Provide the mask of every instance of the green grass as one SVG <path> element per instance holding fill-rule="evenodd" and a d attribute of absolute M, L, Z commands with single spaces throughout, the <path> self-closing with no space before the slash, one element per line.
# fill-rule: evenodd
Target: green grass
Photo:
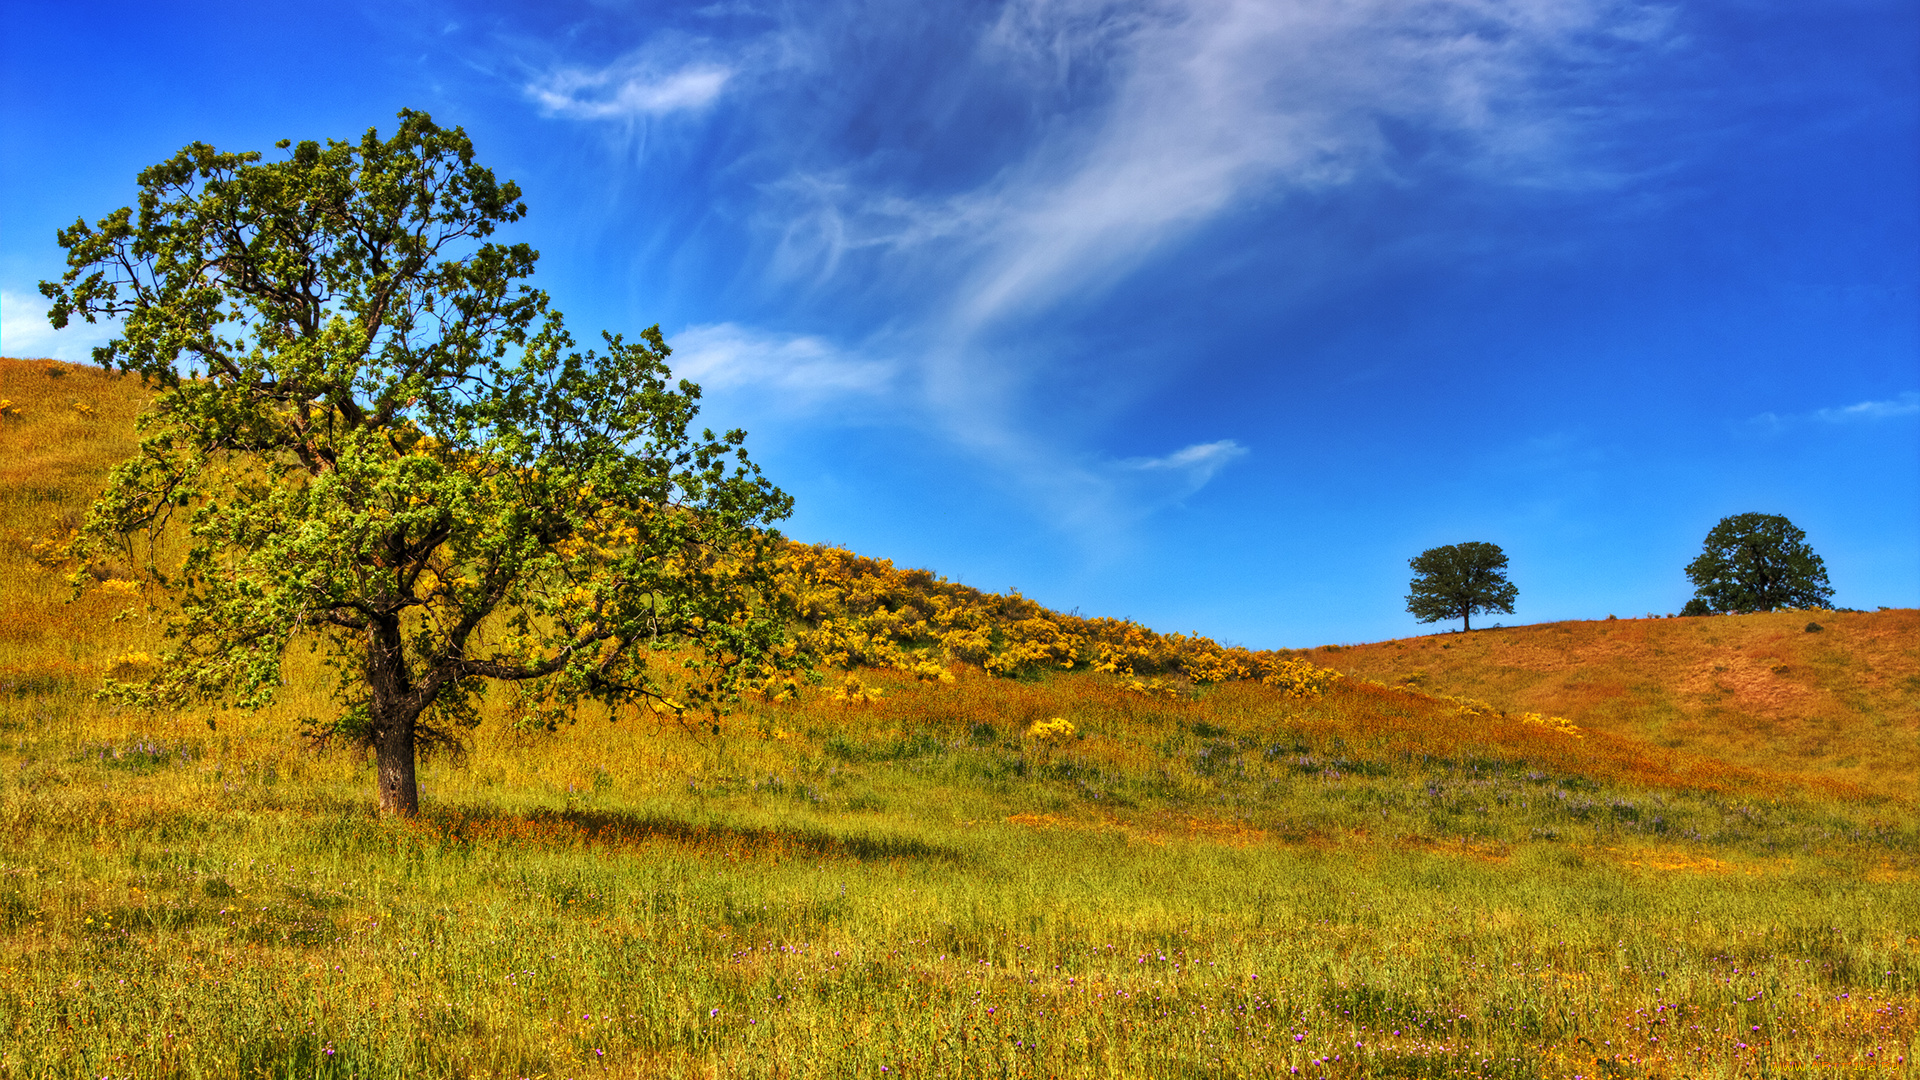
<path fill-rule="evenodd" d="M 152 643 L 140 618 L 114 623 L 104 599 L 73 606 L 30 548 L 77 506 L 122 435 L 42 403 L 0 431 L 9 476 L 32 475 L 37 453 L 76 463 L 30 500 L 0 492 L 0 1077 L 414 1077 L 765 1076 L 1354 1077 L 1911 1076 L 1920 1046 L 1920 835 L 1909 776 L 1873 784 L 1680 746 L 1579 713 L 1574 734 L 1506 719 L 1468 719 L 1443 700 L 1351 680 L 1308 700 L 1250 684 L 1147 697 L 1115 678 L 1084 673 L 1017 682 L 966 671 L 952 684 L 868 671 L 878 702 L 756 706 L 707 739 L 635 718 L 587 717 L 553 735 L 483 725 L 462 753 L 425 762 L 421 820 L 374 817 L 368 760 L 301 742 L 299 719 L 328 707 L 316 673 L 295 668 L 282 703 L 263 712 L 119 713 L 91 697 L 101 675 Z M 60 404 L 76 377 L 26 365 L 0 370 L 0 397 Z M 1076 729 L 1062 745 L 1023 736 L 1029 724 L 1058 715 Z M 1912 675 L 1874 652 L 1874 677 L 1896 688 Z M 35 400 L 5 380 L 59 381 Z"/>
<path fill-rule="evenodd" d="M 1904 807 L 1685 787 L 1645 787 L 1552 773 L 1490 745 L 1476 758 L 1436 759 L 1334 746 L 1339 699 L 1258 715 L 1243 702 L 1170 703 L 1125 714 L 1071 679 L 1017 688 L 983 679 L 917 691 L 930 702 L 972 687 L 1008 714 L 1026 697 L 1077 691 L 1085 740 L 1049 756 L 959 721 L 896 727 L 917 690 L 895 684 L 889 708 L 828 712 L 834 722 L 774 740 L 743 730 L 716 744 L 623 722 L 530 739 L 496 731 L 423 771 L 429 811 L 419 822 L 380 821 L 368 811 L 369 767 L 356 756 L 299 749 L 275 720 L 108 717 L 76 692 L 10 698 L 1 723 L 9 787 L 0 806 L 0 918 L 6 921 L 0 1071 L 8 1075 L 882 1076 L 1164 1076 L 1375 1076 L 1826 1075 L 1814 1063 L 1883 1061 L 1899 1076 L 1915 1054 L 1920 912 L 1913 821 Z M 1133 767 L 1099 760 L 1101 742 L 1139 755 Z"/>

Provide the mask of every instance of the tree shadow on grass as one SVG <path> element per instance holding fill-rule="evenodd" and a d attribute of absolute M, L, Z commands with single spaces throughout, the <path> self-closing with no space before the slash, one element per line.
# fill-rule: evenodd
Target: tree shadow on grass
<path fill-rule="evenodd" d="M 816 856 L 846 858 L 864 862 L 905 860 L 959 863 L 967 858 L 961 850 L 906 836 L 863 833 L 840 833 L 813 826 L 746 826 L 710 821 L 691 821 L 663 813 L 574 808 L 512 812 L 483 807 L 455 806 L 428 809 L 415 826 L 448 842 L 473 845 L 526 844 L 544 847 L 582 846 L 619 849 L 673 843 L 715 854 L 743 856 Z"/>

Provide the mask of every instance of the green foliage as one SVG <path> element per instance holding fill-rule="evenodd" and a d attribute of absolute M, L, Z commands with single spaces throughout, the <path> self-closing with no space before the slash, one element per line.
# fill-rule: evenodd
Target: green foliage
<path fill-rule="evenodd" d="M 1481 541 L 1431 548 L 1408 562 L 1414 571 L 1406 608 L 1422 622 L 1433 622 L 1458 617 L 1463 619 L 1463 629 L 1470 629 L 1471 614 L 1493 612 L 1512 613 L 1518 589 L 1506 577 L 1507 558 L 1499 546 Z"/>
<path fill-rule="evenodd" d="M 1683 617 L 1695 617 L 1715 614 L 1706 600 L 1696 597 L 1689 600 L 1683 607 L 1680 613 Z"/>
<path fill-rule="evenodd" d="M 1806 534 L 1781 515 L 1747 513 L 1723 518 L 1707 535 L 1702 554 L 1687 565 L 1684 572 L 1697 589 L 1694 600 L 1714 612 L 1749 612 L 1826 607 L 1833 596 L 1823 561 L 1806 542 Z"/>
<path fill-rule="evenodd" d="M 161 707 L 217 699 L 256 709 L 275 697 L 290 646 L 309 644 L 338 672 L 339 720 L 324 726 L 377 748 L 381 807 L 413 813 L 415 741 L 446 740 L 474 721 L 477 692 L 495 679 L 519 685 L 525 713 L 550 726 L 585 700 L 682 712 L 722 709 L 748 681 L 793 661 L 781 644 L 787 613 L 768 583 L 780 536 L 764 528 L 791 506 L 746 457 L 743 432 L 690 434 L 699 388 L 669 381 L 668 349 L 656 326 L 631 343 L 607 334 L 604 353 L 579 353 L 545 294 L 526 284 L 538 253 L 485 239 L 526 212 L 517 188 L 476 163 L 467 135 L 407 110 L 393 138 L 293 145 L 282 162 L 195 144 L 140 174 L 138 205 L 62 231 L 70 269 L 59 283 L 43 283 L 54 324 L 119 316 L 124 332 L 94 356 L 162 388 L 141 420 L 138 454 L 114 470 L 73 551 L 95 563 L 137 546 L 147 582 L 169 595 L 169 646 L 151 679 L 109 688 L 127 702 Z"/>

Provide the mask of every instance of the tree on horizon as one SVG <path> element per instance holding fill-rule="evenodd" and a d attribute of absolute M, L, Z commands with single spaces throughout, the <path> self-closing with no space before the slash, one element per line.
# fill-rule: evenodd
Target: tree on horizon
<path fill-rule="evenodd" d="M 1429 549 L 1408 562 L 1414 572 L 1406 609 L 1424 624 L 1457 617 L 1463 620 L 1463 631 L 1469 631 L 1471 614 L 1497 612 L 1511 614 L 1518 590 L 1506 577 L 1507 557 L 1497 545 L 1484 542 L 1468 542 Z"/>
<path fill-rule="evenodd" d="M 1806 542 L 1806 534 L 1783 515 L 1746 513 L 1722 518 L 1705 537 L 1703 552 L 1685 567 L 1685 574 L 1696 587 L 1695 597 L 1687 603 L 1687 613 L 1745 613 L 1797 608 L 1824 608 L 1830 604 L 1833 593 L 1823 561 Z"/>

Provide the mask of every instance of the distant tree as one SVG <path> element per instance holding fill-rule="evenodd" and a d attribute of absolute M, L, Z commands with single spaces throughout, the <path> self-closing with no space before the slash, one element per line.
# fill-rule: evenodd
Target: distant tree
<path fill-rule="evenodd" d="M 782 539 L 764 525 L 787 515 L 791 503 L 746 457 L 743 432 L 689 434 L 700 388 L 671 380 L 657 326 L 630 343 L 609 334 L 604 354 L 578 352 L 545 294 L 526 285 L 538 253 L 486 237 L 526 213 L 517 188 L 476 163 L 467 135 L 406 110 L 392 139 L 279 145 L 284 161 L 194 144 L 138 175 L 138 205 L 61 231 L 70 270 L 43 287 L 57 328 L 75 316 L 123 318 L 122 335 L 94 353 L 98 364 L 137 372 L 161 389 L 142 421 L 139 453 L 116 469 L 72 550 L 82 559 L 107 559 L 143 537 L 146 580 L 167 595 L 169 645 L 152 680 L 107 688 L 130 703 L 174 707 L 201 700 L 261 707 L 279 692 L 284 654 L 298 642 L 314 647 L 337 675 L 338 715 L 318 725 L 374 749 L 380 810 L 416 813 L 415 750 L 474 724 L 483 686 L 513 684 L 515 718 L 547 725 L 571 718 L 582 700 L 679 716 L 719 711 L 755 678 L 789 663 L 785 611 L 770 585 Z"/>
<path fill-rule="evenodd" d="M 1703 553 L 1686 566 L 1685 574 L 1696 587 L 1695 602 L 1716 613 L 1771 611 L 1786 608 L 1825 608 L 1833 595 L 1822 559 L 1807 545 L 1805 533 L 1783 516 L 1753 513 L 1724 517 L 1706 536 Z"/>
<path fill-rule="evenodd" d="M 1683 617 L 1692 617 L 1707 616 L 1713 614 L 1712 608 L 1702 599 L 1696 597 L 1689 600 L 1683 607 L 1680 613 Z"/>
<path fill-rule="evenodd" d="M 1512 613 L 1518 589 L 1506 577 L 1507 558 L 1499 546 L 1481 541 L 1431 548 L 1409 561 L 1415 575 L 1410 584 L 1406 609 L 1424 623 L 1459 617 L 1463 619 L 1463 630 L 1470 630 L 1470 614 L 1494 612 Z"/>

